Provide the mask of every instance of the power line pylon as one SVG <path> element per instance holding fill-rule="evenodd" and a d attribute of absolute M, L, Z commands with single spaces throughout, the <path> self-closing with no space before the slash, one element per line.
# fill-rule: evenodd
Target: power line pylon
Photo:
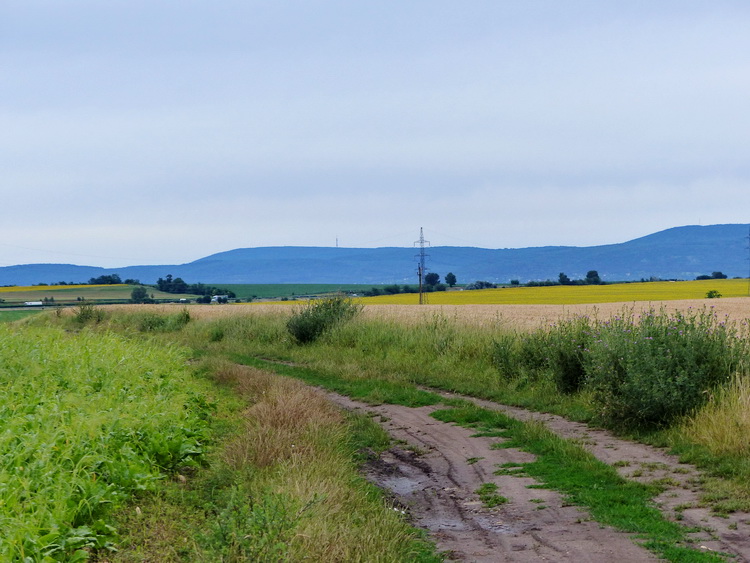
<path fill-rule="evenodd" d="M 419 260 L 418 270 L 419 286 L 419 305 L 427 303 L 427 297 L 424 291 L 424 278 L 426 270 L 425 264 L 427 255 L 425 251 L 425 245 L 430 245 L 429 241 L 425 241 L 423 234 L 423 228 L 420 227 L 420 239 L 414 243 L 415 245 L 419 244 L 420 252 L 417 256 Z"/>

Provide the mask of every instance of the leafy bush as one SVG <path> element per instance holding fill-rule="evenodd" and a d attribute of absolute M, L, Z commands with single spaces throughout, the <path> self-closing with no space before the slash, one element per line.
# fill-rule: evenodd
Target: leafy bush
<path fill-rule="evenodd" d="M 493 342 L 492 356 L 495 365 L 502 375 L 509 378 L 532 377 L 549 368 L 548 337 L 546 331 L 538 331 L 528 334 L 504 333 L 496 336 Z"/>
<path fill-rule="evenodd" d="M 309 303 L 293 313 L 287 323 L 287 329 L 297 342 L 303 344 L 315 341 L 324 333 L 340 323 L 350 320 L 360 313 L 362 306 L 355 303 L 341 294 L 331 297 L 309 302 Z"/>
<path fill-rule="evenodd" d="M 704 403 L 712 389 L 729 381 L 746 351 L 745 339 L 739 338 L 734 327 L 718 320 L 715 314 L 707 309 L 699 312 L 669 314 L 664 311 L 657 313 L 653 310 L 636 320 L 631 314 L 598 324 L 598 331 L 586 356 L 587 385 L 591 388 L 603 419 L 608 423 L 642 426 L 666 425 L 678 417 L 688 413 Z"/>
<path fill-rule="evenodd" d="M 572 319 L 564 321 L 553 327 L 547 340 L 548 365 L 558 390 L 564 393 L 572 393 L 581 389 L 586 377 L 585 358 L 591 338 L 592 331 L 591 320 L 587 317 L 577 317 Z"/>
<path fill-rule="evenodd" d="M 506 335 L 495 338 L 493 353 L 494 364 L 504 377 L 517 377 L 521 375 L 551 378 L 561 393 L 572 393 L 585 389 L 590 391 L 602 422 L 612 425 L 649 427 L 667 425 L 677 418 L 692 411 L 704 403 L 713 389 L 730 380 L 747 351 L 747 341 L 735 326 L 719 320 L 710 309 L 686 314 L 650 311 L 637 318 L 627 312 L 605 321 L 592 320 L 587 317 L 576 317 L 527 335 Z"/>

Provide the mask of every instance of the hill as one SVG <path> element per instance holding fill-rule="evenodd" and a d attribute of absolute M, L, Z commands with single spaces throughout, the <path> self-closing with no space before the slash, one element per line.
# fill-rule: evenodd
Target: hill
<path fill-rule="evenodd" d="M 562 271 L 572 279 L 584 278 L 588 270 L 597 270 L 604 281 L 624 281 L 655 277 L 665 279 L 693 279 L 698 275 L 720 271 L 732 277 L 748 275 L 748 224 L 727 224 L 723 225 L 676 227 L 618 244 L 587 247 L 552 246 L 514 249 L 488 249 L 472 247 L 429 247 L 428 269 L 442 275 L 453 271 L 461 283 L 482 280 L 505 283 L 514 278 L 522 281 L 556 279 Z M 191 283 L 359 283 L 372 284 L 395 283 L 416 283 L 416 249 L 412 247 L 351 248 L 286 246 L 235 249 L 211 255 L 186 264 L 113 268 L 59 264 L 34 264 L 0 267 L 0 285 L 27 285 L 40 283 L 81 282 L 106 274 L 118 274 L 122 279 L 133 278 L 149 284 L 170 273 Z"/>

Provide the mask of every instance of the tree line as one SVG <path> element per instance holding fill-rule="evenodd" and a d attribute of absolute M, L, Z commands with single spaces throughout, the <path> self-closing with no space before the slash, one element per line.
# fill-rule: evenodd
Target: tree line
<path fill-rule="evenodd" d="M 456 276 L 450 271 L 445 277 L 445 283 L 440 283 L 440 274 L 431 272 L 424 276 L 423 292 L 446 291 L 448 287 L 453 287 L 457 282 Z M 419 293 L 419 286 L 392 284 L 381 288 L 373 287 L 369 290 L 363 292 L 363 296 L 369 296 L 390 295 L 402 293 Z"/>

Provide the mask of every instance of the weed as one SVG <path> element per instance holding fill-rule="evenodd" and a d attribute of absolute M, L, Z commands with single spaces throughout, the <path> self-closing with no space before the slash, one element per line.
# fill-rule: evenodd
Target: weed
<path fill-rule="evenodd" d="M 493 508 L 502 504 L 509 502 L 507 498 L 497 494 L 498 487 L 495 483 L 485 482 L 475 492 L 479 497 L 483 504 L 487 508 Z"/>

